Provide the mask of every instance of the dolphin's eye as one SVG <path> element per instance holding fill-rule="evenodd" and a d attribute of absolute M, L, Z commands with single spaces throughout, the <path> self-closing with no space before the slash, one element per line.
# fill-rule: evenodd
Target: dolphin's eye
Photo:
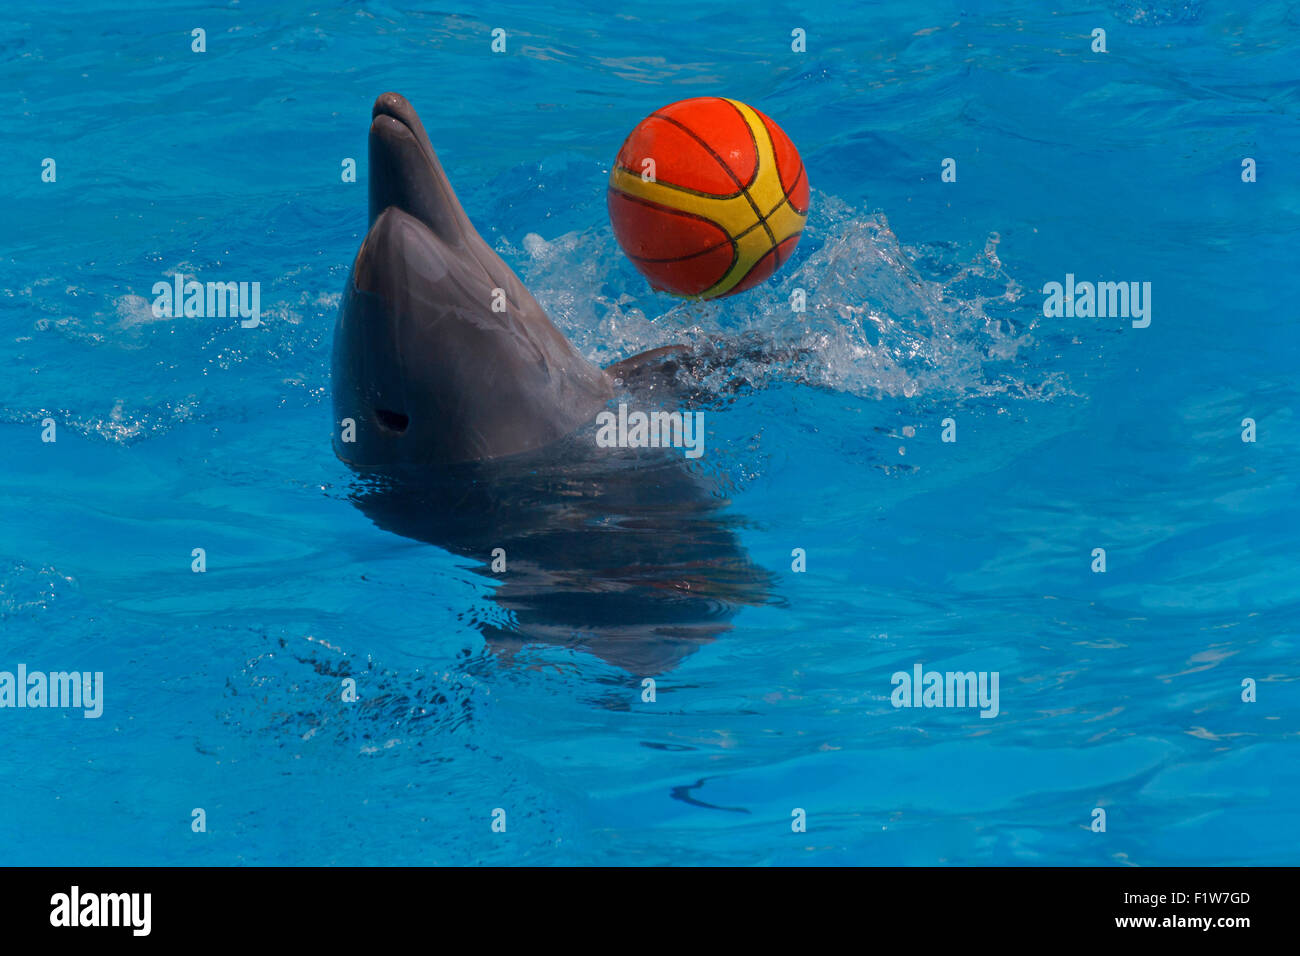
<path fill-rule="evenodd" d="M 388 431 L 399 434 L 404 433 L 410 423 L 407 415 L 385 409 L 375 409 L 375 416 L 381 427 Z"/>

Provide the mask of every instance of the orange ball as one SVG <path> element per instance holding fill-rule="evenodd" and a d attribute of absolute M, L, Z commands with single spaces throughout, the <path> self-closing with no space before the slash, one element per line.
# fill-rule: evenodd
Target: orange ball
<path fill-rule="evenodd" d="M 683 297 L 716 298 L 744 291 L 767 279 L 794 253 L 809 210 L 809 182 L 799 154 L 787 136 L 770 118 L 739 101 L 714 96 L 686 99 L 661 108 L 640 122 L 624 142 L 611 171 L 607 199 L 612 228 L 620 247 L 655 289 Z"/>

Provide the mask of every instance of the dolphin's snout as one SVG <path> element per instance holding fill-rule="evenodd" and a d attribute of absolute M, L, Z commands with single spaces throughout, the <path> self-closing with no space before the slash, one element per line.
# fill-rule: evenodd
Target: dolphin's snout
<path fill-rule="evenodd" d="M 414 133 L 408 125 L 400 119 L 387 114 L 379 114 L 373 119 L 370 130 L 370 135 L 390 139 L 415 141 Z"/>
<path fill-rule="evenodd" d="M 370 174 L 370 216 L 372 224 L 387 207 L 394 206 L 421 220 L 435 234 L 447 242 L 460 243 L 476 235 L 456 198 L 416 111 L 404 97 L 389 91 L 377 98 L 373 107 L 369 138 Z"/>
<path fill-rule="evenodd" d="M 372 118 L 382 115 L 388 115 L 406 122 L 408 117 L 416 116 L 414 109 L 404 96 L 398 93 L 389 91 L 382 94 L 377 98 L 372 109 Z"/>
<path fill-rule="evenodd" d="M 372 109 L 371 137 L 378 135 L 406 145 L 411 142 L 419 149 L 423 149 L 428 140 L 417 112 L 408 101 L 399 93 L 387 92 L 378 97 Z"/>

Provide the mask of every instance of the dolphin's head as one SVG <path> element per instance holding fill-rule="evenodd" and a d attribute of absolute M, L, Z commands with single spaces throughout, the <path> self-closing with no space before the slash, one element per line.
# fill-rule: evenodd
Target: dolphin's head
<path fill-rule="evenodd" d="M 612 392 L 608 376 L 587 362 L 559 332 L 513 272 L 478 235 L 456 197 L 413 107 L 397 93 L 385 93 L 374 103 L 369 138 L 369 230 L 351 269 L 335 330 L 333 372 L 336 454 L 353 467 L 430 466 L 503 457 L 549 444 L 591 420 Z"/>

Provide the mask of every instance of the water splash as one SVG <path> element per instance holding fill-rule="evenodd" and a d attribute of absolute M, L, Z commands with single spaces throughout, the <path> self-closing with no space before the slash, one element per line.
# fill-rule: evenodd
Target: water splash
<path fill-rule="evenodd" d="M 1130 0 L 1123 0 L 1112 5 L 1112 12 L 1115 17 L 1130 25 L 1141 26 L 1162 26 L 1174 24 L 1194 23 L 1199 20 L 1201 12 L 1201 0 Z"/>
<path fill-rule="evenodd" d="M 371 657 L 360 659 L 323 639 L 311 635 L 261 634 L 261 649 L 226 680 L 221 718 L 227 724 L 278 739 L 281 746 L 300 746 L 315 739 L 354 747 L 359 754 L 372 755 L 422 741 L 426 737 L 442 738 L 465 728 L 492 693 L 489 687 L 471 673 L 477 662 L 461 658 L 466 667 L 455 669 L 401 671 L 383 667 Z M 353 678 L 362 689 L 351 703 L 342 692 L 344 679 Z"/>
<path fill-rule="evenodd" d="M 14 560 L 0 564 L 0 621 L 18 617 L 37 616 L 51 609 L 59 598 L 76 593 L 79 588 L 76 579 L 51 566 L 37 566 Z"/>
<path fill-rule="evenodd" d="M 709 302 L 683 301 L 648 293 L 612 293 L 612 289 L 645 289 L 645 282 L 620 255 L 608 226 L 547 239 L 529 233 L 519 250 L 503 242 L 498 249 L 517 264 L 526 282 L 557 324 L 590 359 L 604 365 L 642 350 L 683 342 L 705 352 L 729 341 L 737 362 L 726 369 L 710 366 L 705 387 L 721 392 L 730 378 L 741 377 L 754 388 L 775 381 L 793 381 L 873 399 L 922 397 L 951 399 L 1005 394 L 1045 401 L 1069 389 L 1063 373 L 1028 368 L 1035 360 L 1037 304 L 1023 301 L 1023 288 L 1005 269 L 998 255 L 999 235 L 989 236 L 982 250 L 966 262 L 953 244 L 902 245 L 883 214 L 865 214 L 835 197 L 817 195 L 815 214 L 794 261 L 775 279 L 743 296 Z M 802 289 L 806 310 L 794 311 L 795 295 Z"/>
<path fill-rule="evenodd" d="M 241 420 L 250 408 L 313 407 L 328 401 L 328 342 L 340 298 L 333 276 L 299 266 L 266 283 L 260 328 L 245 330 L 236 319 L 153 315 L 152 298 L 113 286 L 100 292 L 59 277 L 38 280 L 20 289 L 0 289 L 0 294 L 30 316 L 30 324 L 12 339 L 15 372 L 0 385 L 0 423 L 39 426 L 47 418 L 79 435 L 125 446 L 155 438 L 192 423 Z M 201 267 L 184 261 L 134 284 L 138 290 L 177 273 L 205 276 Z M 116 268 L 124 274 L 139 270 L 133 260 Z"/>

